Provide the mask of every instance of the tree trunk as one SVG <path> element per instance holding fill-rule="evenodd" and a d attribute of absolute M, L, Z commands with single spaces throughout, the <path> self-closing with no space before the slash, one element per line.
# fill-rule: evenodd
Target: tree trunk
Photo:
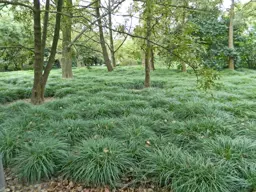
<path fill-rule="evenodd" d="M 153 70 L 154 72 L 155 68 L 154 55 L 154 51 L 152 47 L 151 46 L 150 57 L 150 62 L 151 70 Z"/>
<path fill-rule="evenodd" d="M 50 56 L 44 71 L 43 73 L 43 53 L 42 48 L 45 43 L 46 42 L 42 43 L 41 34 L 41 28 L 40 7 L 40 0 L 34 0 L 34 47 L 35 51 L 34 64 L 34 82 L 32 92 L 31 102 L 34 104 L 40 104 L 44 102 L 44 93 L 47 80 L 51 69 L 55 59 L 56 51 L 59 37 L 61 13 L 62 9 L 62 4 L 63 0 L 58 0 L 57 8 L 56 21 L 55 25 L 54 34 L 51 50 Z M 44 27 L 44 33 L 46 29 L 47 31 L 47 27 Z M 46 38 L 42 40 L 46 41 Z M 43 23 L 46 24 L 47 22 Z"/>
<path fill-rule="evenodd" d="M 62 57 L 61 61 L 62 65 L 62 78 L 73 78 L 72 67 L 72 54 L 71 50 L 73 50 L 69 46 L 71 42 L 71 38 L 72 22 L 72 17 L 71 19 L 72 13 L 72 0 L 64 0 L 64 6 L 65 8 L 64 13 L 70 15 L 68 16 L 63 16 L 62 23 L 62 32 L 63 36 L 62 45 Z"/>
<path fill-rule="evenodd" d="M 182 23 L 183 31 L 184 33 L 184 30 L 185 26 L 184 28 L 185 22 L 187 9 L 184 8 L 183 10 Z M 186 63 L 182 61 L 182 72 L 187 72 L 187 70 Z M 188 7 L 188 2 L 186 1 L 184 1 L 184 7 Z"/>
<path fill-rule="evenodd" d="M 151 45 L 150 41 L 151 35 L 151 21 L 152 17 L 151 8 L 151 0 L 146 0 L 146 8 L 145 12 L 146 14 L 146 40 L 147 38 L 146 43 L 145 60 L 145 78 L 144 85 L 146 88 L 150 87 L 150 57 Z"/>
<path fill-rule="evenodd" d="M 33 84 L 31 101 L 33 104 L 39 104 L 43 103 L 44 99 L 44 91 L 42 85 L 43 62 L 43 57 L 41 33 L 41 26 L 40 7 L 40 0 L 34 0 L 34 11 L 33 15 L 34 23 L 34 54 L 35 52 L 34 60 L 34 82 Z"/>
<path fill-rule="evenodd" d="M 145 65 L 145 52 L 142 48 L 141 50 L 141 63 L 144 68 Z"/>
<path fill-rule="evenodd" d="M 187 72 L 186 64 L 183 62 L 182 63 L 182 72 Z"/>
<path fill-rule="evenodd" d="M 82 68 L 80 67 L 85 67 L 85 65 L 83 63 L 83 57 L 79 55 L 77 58 L 77 67 Z"/>
<path fill-rule="evenodd" d="M 43 58 L 42 62 L 44 63 L 44 53 L 46 44 L 48 28 L 49 15 L 50 1 L 51 0 L 46 0 L 45 10 L 44 19 L 43 27 L 42 38 L 42 60 Z"/>
<path fill-rule="evenodd" d="M 100 12 L 100 0 L 97 0 L 95 3 L 96 16 L 98 20 L 98 24 L 100 37 L 100 42 L 103 54 L 104 60 L 105 63 L 109 72 L 114 70 L 113 69 L 108 55 L 108 54 L 105 41 L 103 31 L 102 22 Z"/>
<path fill-rule="evenodd" d="M 230 16 L 229 32 L 229 49 L 234 49 L 233 36 L 233 28 L 234 12 L 234 0 L 231 0 L 232 4 L 231 3 Z M 229 56 L 229 59 L 228 66 L 230 70 L 234 70 L 234 60 L 233 56 Z"/>
<path fill-rule="evenodd" d="M 48 77 L 52 68 L 53 64 L 55 61 L 55 57 L 57 49 L 58 42 L 59 38 L 60 27 L 61 21 L 61 15 L 63 3 L 63 0 L 58 0 L 57 7 L 57 11 L 55 25 L 54 34 L 52 43 L 51 50 L 48 62 L 47 63 L 46 67 L 44 71 L 43 78 L 43 86 L 45 87 Z"/>
<path fill-rule="evenodd" d="M 113 39 L 112 23 L 112 19 L 111 6 L 111 0 L 108 0 L 108 9 L 109 13 L 108 11 L 109 23 L 109 28 L 110 42 L 110 46 L 111 60 L 113 67 L 117 67 L 116 66 L 115 51 Z"/>

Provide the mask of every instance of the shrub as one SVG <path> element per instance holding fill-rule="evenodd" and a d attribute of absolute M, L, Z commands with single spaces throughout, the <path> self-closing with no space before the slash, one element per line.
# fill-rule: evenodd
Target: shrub
<path fill-rule="evenodd" d="M 132 166 L 132 161 L 128 155 L 128 154 L 123 146 L 115 140 L 110 138 L 106 138 L 102 139 L 91 139 L 83 142 L 78 146 L 76 148 L 72 154 L 70 160 L 66 165 L 63 170 L 64 175 L 69 178 L 73 179 L 80 182 L 97 186 L 107 185 L 116 186 L 117 182 L 119 182 L 124 173 Z"/>
<path fill-rule="evenodd" d="M 66 149 L 67 151 L 67 145 L 54 138 L 47 137 L 45 138 L 39 138 L 31 143 L 25 143 L 20 152 L 14 160 L 14 165 L 13 169 L 17 174 L 19 178 L 31 183 L 37 182 L 44 178 L 48 179 L 55 174 L 57 170 L 59 170 L 60 163 L 67 157 Z"/>
<path fill-rule="evenodd" d="M 121 63 L 122 66 L 129 66 L 134 65 L 138 65 L 138 64 L 137 60 L 130 58 L 125 58 L 127 59 L 123 59 Z"/>

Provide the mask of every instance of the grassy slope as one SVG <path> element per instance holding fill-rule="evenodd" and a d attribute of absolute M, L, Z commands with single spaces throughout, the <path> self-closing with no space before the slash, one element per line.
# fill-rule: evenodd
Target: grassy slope
<path fill-rule="evenodd" d="M 135 68 L 117 68 L 113 73 L 107 73 L 105 69 L 96 68 L 91 70 L 83 69 L 74 69 L 74 80 L 62 80 L 60 70 L 53 70 L 48 81 L 46 96 L 54 96 L 55 99 L 40 106 L 36 106 L 20 101 L 6 105 L 5 103 L 29 97 L 32 84 L 32 72 L 13 72 L 0 74 L 0 131 L 0 151 L 3 151 L 5 165 L 13 168 L 20 177 L 31 182 L 45 178 L 49 178 L 53 175 L 62 174 L 72 179 L 94 185 L 106 185 L 119 186 L 132 180 L 140 185 L 149 182 L 161 187 L 171 188 L 178 192 L 195 191 L 209 192 L 218 191 L 250 191 L 256 188 L 256 99 L 256 72 L 247 70 L 234 72 L 226 71 L 222 72 L 222 86 L 210 94 L 202 92 L 196 89 L 196 80 L 194 75 L 178 73 L 171 70 L 159 69 L 152 73 L 152 82 L 153 88 L 143 90 L 143 70 Z"/>

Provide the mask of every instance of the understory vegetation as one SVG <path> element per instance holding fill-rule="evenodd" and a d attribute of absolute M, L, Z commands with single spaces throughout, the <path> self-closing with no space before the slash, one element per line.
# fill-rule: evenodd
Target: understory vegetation
<path fill-rule="evenodd" d="M 33 105 L 22 99 L 30 98 L 32 83 L 32 71 L 0 73 L 0 150 L 3 154 L 4 166 L 10 168 L 21 180 L 33 183 L 59 176 L 91 186 L 109 186 L 116 188 L 152 185 L 156 188 L 171 190 L 175 192 L 248 192 L 256 190 L 256 103 L 255 99 L 256 91 L 256 71 L 241 69 L 234 71 L 225 71 L 220 72 L 221 84 L 213 91 L 205 92 L 197 89 L 196 78 L 194 74 L 179 72 L 175 70 L 158 69 L 152 73 L 152 87 L 144 90 L 143 67 L 118 67 L 111 73 L 106 72 L 103 67 L 94 67 L 90 69 L 82 68 L 74 70 L 74 79 L 61 79 L 61 69 L 52 70 L 46 90 L 46 97 L 50 97 L 48 101 L 41 105 Z"/>

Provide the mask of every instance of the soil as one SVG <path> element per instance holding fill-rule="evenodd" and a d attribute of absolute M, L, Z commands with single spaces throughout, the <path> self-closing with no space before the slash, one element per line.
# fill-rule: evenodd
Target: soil
<path fill-rule="evenodd" d="M 95 188 L 87 187 L 79 183 L 73 182 L 69 180 L 58 178 L 36 184 L 31 185 L 23 183 L 23 184 L 19 181 L 17 177 L 10 173 L 10 171 L 6 170 L 5 178 L 6 180 L 6 192 L 112 192 L 149 192 L 160 191 L 158 190 L 153 189 L 153 187 L 149 188 L 141 187 L 135 189 L 135 188 L 116 189 L 112 190 L 107 187 L 99 187 Z"/>

